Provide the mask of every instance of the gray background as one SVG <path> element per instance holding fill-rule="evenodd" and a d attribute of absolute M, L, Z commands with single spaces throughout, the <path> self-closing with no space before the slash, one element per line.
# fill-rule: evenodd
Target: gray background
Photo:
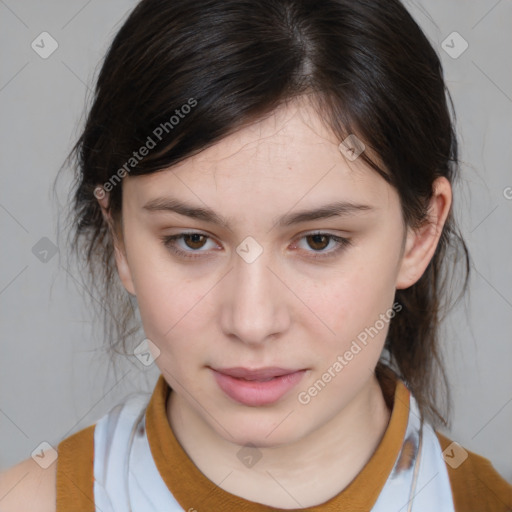
<path fill-rule="evenodd" d="M 60 266 L 58 254 L 43 263 L 32 250 L 44 236 L 56 243 L 58 206 L 51 197 L 51 185 L 82 125 L 85 100 L 110 40 L 136 2 L 124 0 L 56 1 L 0 0 L 0 105 L 1 109 L 0 194 L 1 255 L 0 284 L 1 357 L 0 363 L 0 471 L 28 457 L 43 440 L 55 446 L 59 440 L 91 424 L 132 391 L 151 391 L 159 374 L 155 365 L 146 369 L 138 361 L 125 363 L 115 375 L 100 347 L 103 343 L 81 298 L 79 277 Z M 512 96 L 511 47 L 512 1 L 425 0 L 405 3 L 440 54 L 457 113 L 464 183 L 455 189 L 455 208 L 474 263 L 469 296 L 444 322 L 445 356 L 454 398 L 453 426 L 444 433 L 467 448 L 489 458 L 497 470 L 512 484 L 512 375 L 511 369 L 512 295 L 512 189 L 511 154 Z M 31 43 L 46 30 L 60 45 L 51 56 L 44 60 L 31 47 Z M 457 58 L 450 57 L 441 44 L 455 30 L 469 43 L 468 49 Z M 59 195 L 65 201 L 65 179 Z M 68 249 L 60 244 L 61 256 Z M 461 47 L 456 40 L 452 45 L 456 50 Z"/>

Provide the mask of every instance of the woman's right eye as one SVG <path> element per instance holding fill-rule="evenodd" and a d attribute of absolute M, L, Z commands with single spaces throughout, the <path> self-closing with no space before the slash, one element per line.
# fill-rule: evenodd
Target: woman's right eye
<path fill-rule="evenodd" d="M 200 254 L 190 254 L 196 252 L 206 252 L 197 250 L 203 248 L 205 242 L 211 238 L 209 236 L 202 233 L 190 232 L 184 232 L 179 234 L 162 237 L 162 241 L 165 247 L 177 254 L 181 257 L 191 259 L 202 257 Z M 186 247 L 193 250 L 188 251 L 182 249 L 177 246 L 177 241 L 183 238 L 183 242 L 187 244 Z"/>

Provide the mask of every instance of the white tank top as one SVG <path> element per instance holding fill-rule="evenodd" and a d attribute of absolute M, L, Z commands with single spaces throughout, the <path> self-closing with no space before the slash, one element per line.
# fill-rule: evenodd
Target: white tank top
<path fill-rule="evenodd" d="M 136 393 L 112 409 L 96 423 L 94 433 L 94 497 L 97 512 L 181 512 L 185 511 L 175 499 L 162 478 L 152 456 L 146 432 L 146 409 L 152 394 Z M 413 462 L 408 469 L 399 469 L 397 464 L 400 458 L 400 454 L 371 512 L 399 511 L 404 512 L 454 512 L 453 499 L 446 465 L 437 436 L 430 425 L 420 421 L 420 413 L 415 398 L 410 393 L 410 406 L 405 438 L 412 448 Z"/>

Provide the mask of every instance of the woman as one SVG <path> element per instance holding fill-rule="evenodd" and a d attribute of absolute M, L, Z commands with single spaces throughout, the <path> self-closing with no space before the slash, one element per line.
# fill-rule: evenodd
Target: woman
<path fill-rule="evenodd" d="M 139 3 L 117 34 L 104 60 L 84 131 L 74 149 L 78 172 L 74 201 L 74 250 L 88 261 L 92 285 L 104 291 L 104 303 L 117 312 L 106 335 L 145 364 L 155 363 L 161 373 L 152 395 L 134 395 L 89 426 L 61 441 L 55 468 L 42 474 L 47 495 L 40 510 L 260 510 L 405 510 L 424 511 L 509 510 L 512 488 L 487 461 L 437 432 L 436 425 L 448 423 L 437 396 L 438 377 L 444 378 L 438 329 L 450 270 L 446 250 L 459 247 L 459 258 L 469 271 L 468 255 L 453 218 L 452 185 L 458 177 L 457 144 L 438 55 L 400 2 L 373 0 L 367 2 L 270 0 L 257 2 L 202 0 L 194 2 L 145 0 Z M 131 338 L 138 322 L 131 302 L 136 301 L 144 331 L 144 342 Z"/>

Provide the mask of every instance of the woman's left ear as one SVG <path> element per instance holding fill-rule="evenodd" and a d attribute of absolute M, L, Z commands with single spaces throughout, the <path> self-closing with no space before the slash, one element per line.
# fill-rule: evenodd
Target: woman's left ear
<path fill-rule="evenodd" d="M 443 177 L 438 177 L 433 184 L 433 194 L 429 204 L 428 219 L 422 227 L 416 229 L 408 228 L 405 246 L 396 282 L 396 289 L 405 289 L 411 286 L 417 282 L 423 274 L 434 254 L 440 238 L 444 225 L 449 213 L 452 201 L 452 192 L 451 185 L 447 178 Z"/>

